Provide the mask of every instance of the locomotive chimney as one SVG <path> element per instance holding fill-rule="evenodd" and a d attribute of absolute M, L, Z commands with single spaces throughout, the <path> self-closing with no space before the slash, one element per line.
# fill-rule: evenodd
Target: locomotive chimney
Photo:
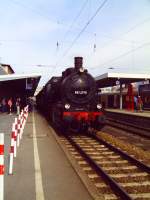
<path fill-rule="evenodd" d="M 82 69 L 83 57 L 75 57 L 74 60 L 75 69 L 79 70 L 81 67 Z"/>

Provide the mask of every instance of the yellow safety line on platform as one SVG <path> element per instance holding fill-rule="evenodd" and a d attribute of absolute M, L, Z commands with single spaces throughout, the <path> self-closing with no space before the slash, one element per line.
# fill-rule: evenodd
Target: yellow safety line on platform
<path fill-rule="evenodd" d="M 36 196 L 36 200 L 44 200 L 44 195 L 42 182 L 42 178 L 41 171 L 40 162 L 37 143 L 36 133 L 35 120 L 34 111 L 32 116 L 33 120 L 33 139 L 34 155 L 34 159 L 35 175 L 35 180 Z"/>

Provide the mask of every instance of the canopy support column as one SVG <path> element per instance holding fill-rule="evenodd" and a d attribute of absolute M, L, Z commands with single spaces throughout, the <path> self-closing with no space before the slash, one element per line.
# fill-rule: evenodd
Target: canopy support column
<path fill-rule="evenodd" d="M 120 83 L 120 109 L 123 109 L 122 103 L 123 101 L 123 99 L 122 96 L 123 98 L 122 93 L 122 83 Z"/>

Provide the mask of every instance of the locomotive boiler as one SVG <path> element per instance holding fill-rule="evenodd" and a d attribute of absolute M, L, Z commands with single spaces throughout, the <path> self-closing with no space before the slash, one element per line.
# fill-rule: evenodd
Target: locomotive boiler
<path fill-rule="evenodd" d="M 100 100 L 98 96 L 98 89 L 96 83 L 94 79 L 82 65 L 82 57 L 75 57 L 75 68 L 67 68 L 63 73 L 62 71 L 62 76 L 58 77 L 52 77 L 45 86 L 40 92 L 37 96 L 37 106 L 47 117 L 55 126 L 65 130 L 80 131 L 87 130 L 90 128 L 101 128 L 105 122 L 105 118 L 103 109 Z"/>

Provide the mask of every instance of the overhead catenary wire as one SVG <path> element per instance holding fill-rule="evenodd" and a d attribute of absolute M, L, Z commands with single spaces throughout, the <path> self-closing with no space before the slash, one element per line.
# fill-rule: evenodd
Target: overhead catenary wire
<path fill-rule="evenodd" d="M 84 10 L 89 0 L 85 0 L 81 7 L 79 11 L 73 20 L 71 24 L 66 32 L 63 37 L 63 41 L 62 39 L 61 43 L 65 43 L 64 42 L 67 36 L 71 31 L 71 30 L 75 24 L 75 23 L 79 18 Z"/>
<path fill-rule="evenodd" d="M 67 49 L 63 54 L 61 59 L 56 63 L 56 67 L 60 61 L 65 57 L 76 42 L 82 34 L 93 20 L 104 6 L 108 0 L 104 0 L 99 6 L 96 10 L 95 12 L 90 18 L 81 30 L 74 39 L 70 45 Z"/>
<path fill-rule="evenodd" d="M 11 2 L 23 7 L 29 9 L 33 12 L 45 18 L 47 18 L 47 19 L 52 21 L 48 16 L 43 14 L 39 9 L 36 9 L 32 7 L 17 0 L 10 0 L 12 1 Z M 89 0 L 86 0 L 81 7 L 81 10 L 80 8 L 79 12 L 74 19 L 71 24 L 69 28 L 65 34 L 64 37 L 63 41 L 59 42 L 58 40 L 59 45 L 65 42 L 64 40 L 70 31 L 74 24 L 78 19 L 81 15 Z M 147 18 L 142 21 L 136 24 L 120 36 L 119 37 L 121 37 L 121 36 L 129 33 L 135 29 L 139 26 L 140 26 L 150 21 L 150 18 Z M 111 39 L 112 41 L 117 40 L 118 40 L 130 43 L 131 45 L 132 41 L 124 39 L 118 38 L 114 38 L 110 36 L 105 34 L 106 35 L 102 34 L 103 37 Z M 4 40 L 6 39 L 0 41 L 5 42 L 27 42 L 29 41 L 23 40 Z M 38 40 L 38 42 L 47 42 L 47 40 Z M 92 34 L 94 33 L 89 33 Z M 7 0 L 9 1 L 11 1 L 9 0 Z M 105 45 L 104 46 L 105 48 Z"/>
<path fill-rule="evenodd" d="M 133 31 L 140 26 L 141 26 L 146 23 L 150 22 L 150 17 L 147 18 L 143 20 L 144 21 L 138 22 L 138 23 L 134 25 L 126 31 L 118 36 L 116 37 L 118 38 L 114 38 L 105 34 L 104 37 L 106 37 L 112 40 L 112 41 L 102 47 L 103 49 L 105 46 L 109 46 L 112 42 L 117 41 L 122 41 L 127 42 L 131 44 L 133 43 L 133 41 L 129 40 L 123 39 L 121 37 L 128 34 L 129 33 Z M 135 43 L 137 41 L 134 40 Z"/>
<path fill-rule="evenodd" d="M 132 53 L 148 45 L 149 47 L 149 43 L 145 43 L 141 45 L 134 49 L 135 48 L 131 48 L 133 49 L 125 53 L 120 55 L 120 56 L 114 58 L 108 61 L 103 63 L 103 64 L 100 65 L 101 67 L 112 62 L 114 62 L 114 61 L 119 59 L 130 54 L 131 53 Z M 112 42 L 116 40 L 123 40 L 119 38 L 121 38 L 121 36 L 123 36 L 133 31 L 140 26 L 141 26 L 146 23 L 150 22 L 150 17 L 147 18 L 143 20 L 144 21 L 139 22 L 130 28 L 122 34 L 119 36 L 120 37 L 113 40 L 112 41 Z M 94 68 L 89 68 L 94 70 L 98 68 L 96 67 L 92 67 Z M 136 41 L 132 41 L 131 44 L 134 45 L 132 44 Z M 122 41 L 126 41 L 128 42 L 130 41 L 124 40 Z M 108 45 L 112 44 L 110 43 L 110 41 Z M 104 48 L 106 45 L 103 46 L 103 47 Z"/>
<path fill-rule="evenodd" d="M 52 21 L 48 16 L 43 14 L 40 10 L 34 8 L 21 2 L 17 0 L 9 0 L 7 1 L 11 1 L 11 2 L 24 8 L 26 8 L 30 10 L 36 14 L 37 14 Z M 71 30 L 71 29 L 74 25 L 74 24 L 78 19 L 81 15 L 87 4 L 89 0 L 85 0 L 78 13 L 72 22 L 70 26 L 64 36 L 64 37 L 63 41 L 65 39 L 68 34 Z M 29 42 L 25 40 L 4 40 L 6 39 L 0 41 L 7 42 Z M 56 44 L 58 43 L 60 46 L 60 42 L 58 41 L 57 41 Z M 43 42 L 47 42 L 45 39 L 44 41 L 40 41 Z M 61 43 L 65 43 L 63 42 L 65 41 L 61 42 Z"/>
<path fill-rule="evenodd" d="M 144 21 L 138 23 L 139 23 L 130 28 L 124 33 L 122 35 L 129 33 L 130 32 L 137 28 L 138 26 L 141 26 L 142 24 L 149 22 L 150 18 L 146 19 Z M 19 4 L 22 4 L 23 7 L 23 3 L 18 1 L 18 0 L 12 0 L 12 1 L 19 2 Z M 119 59 L 118 57 L 120 57 L 119 55 L 119 56 L 113 59 L 110 60 L 114 60 L 115 59 L 116 60 Z M 114 38 L 114 40 L 118 40 L 118 38 Z M 68 50 L 68 51 L 65 56 L 67 55 L 68 52 L 70 51 Z M 25 41 L 25 40 L 20 40 L 20 41 Z M 28 6 L 28 9 L 30 6 Z M 76 41 L 78 40 L 78 37 Z M 70 47 L 70 49 L 73 47 Z M 40 15 L 42 14 L 39 13 Z M 122 58 L 123 56 L 121 56 Z M 84 2 L 85 3 L 86 1 Z M 79 35 L 80 38 L 80 35 Z M 71 43 L 72 44 L 73 42 Z M 40 10 L 39 11 L 40 12 Z M 38 14 L 38 12 L 37 13 Z M 81 34 L 83 34 L 81 33 Z M 84 4 L 83 4 L 84 5 Z M 27 6 L 26 7 L 27 7 Z M 34 10 L 34 9 L 33 9 Z M 36 10 L 36 9 L 35 9 Z M 34 12 L 34 11 L 33 11 Z M 35 11 L 36 12 L 36 11 Z M 42 13 L 42 12 L 41 13 Z M 45 16 L 44 17 L 45 17 Z M 86 28 L 85 28 L 86 29 Z M 84 31 L 83 31 L 84 32 Z M 108 36 L 109 37 L 109 36 Z M 112 38 L 113 39 L 113 38 Z M 17 41 L 17 40 L 16 40 Z M 18 40 L 19 41 L 19 40 Z M 46 41 L 46 40 L 45 40 Z M 73 44 L 74 45 L 74 44 Z M 132 50 L 131 50 L 132 51 Z M 134 52 L 134 51 L 133 52 Z M 108 61 L 107 61 L 108 62 Z M 111 62 L 111 61 L 110 62 Z M 113 61 L 112 62 L 113 62 Z"/>
<path fill-rule="evenodd" d="M 66 38 L 67 36 L 71 31 L 71 30 L 73 27 L 76 21 L 78 20 L 86 6 L 89 0 L 85 0 L 82 6 L 81 7 L 81 8 L 78 13 L 73 20 L 71 24 L 64 35 L 62 40 L 60 42 L 59 39 L 56 43 L 56 50 L 58 51 L 61 44 L 62 47 L 63 43 L 65 43 Z"/>
<path fill-rule="evenodd" d="M 120 38 L 123 36 L 133 31 L 140 26 L 141 26 L 146 23 L 150 22 L 150 18 L 147 18 L 142 21 L 134 25 L 126 31 L 119 36 L 119 38 L 117 35 L 117 38 L 111 37 L 113 36 L 107 35 L 102 33 L 100 36 L 103 37 L 107 38 L 111 40 L 112 40 L 112 42 L 110 42 L 107 44 L 103 46 L 103 48 L 108 45 L 109 45 L 114 41 L 117 40 L 129 43 L 130 44 L 134 43 L 133 42 L 133 41 L 132 40 L 122 39 Z M 0 42 L 47 42 L 50 40 L 32 40 L 16 39 L 0 39 Z M 68 34 L 71 29 L 72 25 L 70 27 L 65 34 L 64 37 L 65 38 Z M 93 32 L 88 32 L 90 31 L 86 32 L 93 35 Z M 80 17 L 80 15 L 81 9 L 77 16 L 79 15 Z M 19 1 L 13 0 L 11 1 L 17 2 Z M 46 16 L 40 14 L 41 16 L 46 17 Z M 135 41 L 134 39 L 134 42 L 137 42 L 139 41 Z M 63 43 L 65 42 L 66 43 L 64 40 L 63 42 L 60 42 Z M 75 24 L 75 20 L 74 18 L 74 22 Z M 76 28 L 76 30 L 80 30 L 78 29 Z M 98 36 L 97 34 L 97 38 L 99 38 Z M 17 3 L 20 4 L 20 3 L 21 2 Z M 85 3 L 84 1 L 84 3 L 83 6 Z M 68 43 L 70 42 L 67 42 L 67 44 Z M 73 22 L 72 23 L 73 25 Z"/>
<path fill-rule="evenodd" d="M 94 69 L 94 70 L 98 68 L 98 67 L 102 67 L 105 66 L 105 65 L 115 61 L 132 53 L 139 50 L 140 49 L 144 48 L 146 46 L 150 46 L 150 42 L 147 42 L 133 49 L 122 54 L 118 56 L 103 63 L 96 67 L 91 68 L 89 69 Z"/>
<path fill-rule="evenodd" d="M 137 28 L 138 27 L 146 23 L 150 22 L 150 17 L 147 18 L 140 22 L 136 24 L 130 28 L 124 33 L 121 35 L 125 35 L 131 32 Z"/>
<path fill-rule="evenodd" d="M 25 8 L 29 9 L 29 10 L 38 15 L 47 19 L 48 20 L 52 21 L 51 22 L 55 20 L 52 20 L 49 16 L 45 15 L 40 11 L 42 10 L 36 9 L 28 5 L 23 3 L 23 1 L 19 2 L 21 1 L 15 0 L 7 0 L 10 1 L 12 3 L 13 3 L 22 7 Z"/>

